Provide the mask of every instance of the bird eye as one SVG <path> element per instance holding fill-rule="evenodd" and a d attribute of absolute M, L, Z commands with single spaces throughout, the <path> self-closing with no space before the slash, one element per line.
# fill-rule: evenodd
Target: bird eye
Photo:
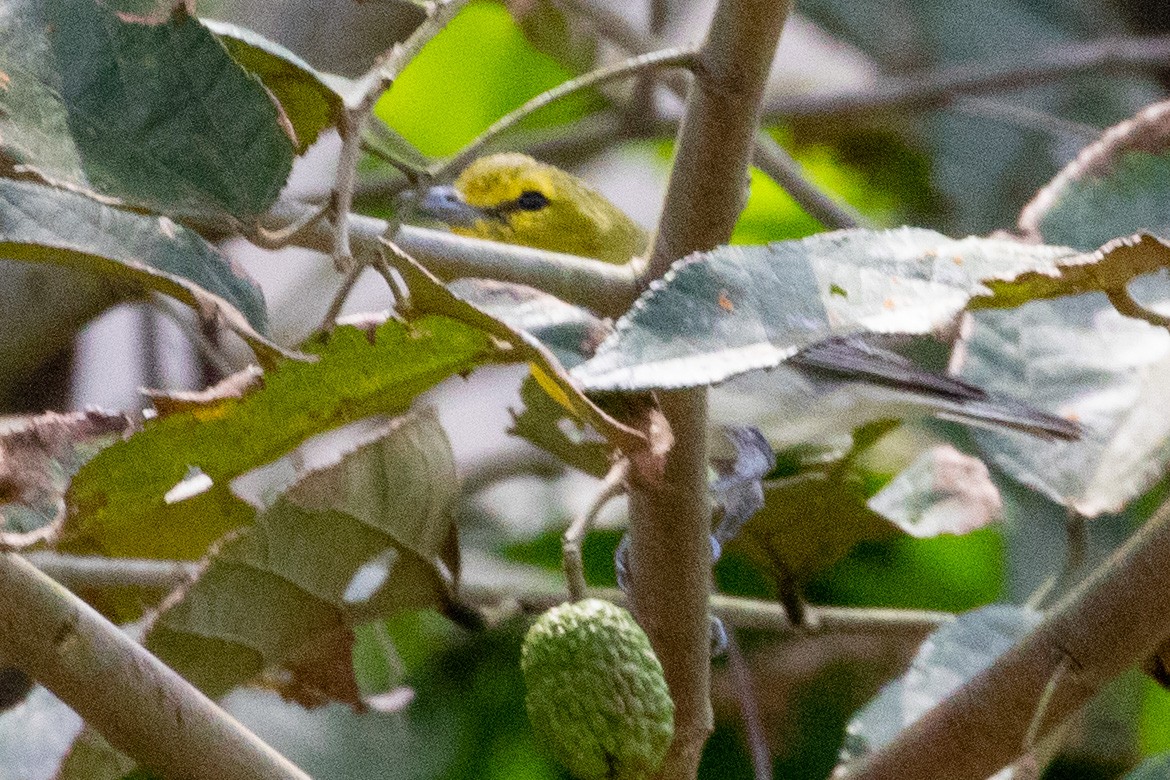
<path fill-rule="evenodd" d="M 536 211 L 544 208 L 549 205 L 549 199 L 541 192 L 534 190 L 526 190 L 516 199 L 515 204 L 518 209 L 528 211 Z"/>

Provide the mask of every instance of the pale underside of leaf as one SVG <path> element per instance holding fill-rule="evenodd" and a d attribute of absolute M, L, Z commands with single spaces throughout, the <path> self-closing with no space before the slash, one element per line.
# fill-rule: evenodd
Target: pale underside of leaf
<path fill-rule="evenodd" d="M 663 279 L 655 283 L 616 324 L 615 333 L 600 346 L 595 357 L 573 370 L 573 376 L 589 391 L 669 389 L 715 384 L 749 371 L 775 367 L 801 349 L 831 336 L 865 332 L 923 334 L 947 328 L 974 295 L 991 296 L 986 279 L 1010 280 L 1028 271 L 1057 272 L 1057 264 L 1079 257 L 1067 248 L 1025 245 L 1010 240 L 975 238 L 955 240 L 927 230 L 903 228 L 891 231 L 848 230 L 756 247 L 724 247 L 678 261 Z"/>
<path fill-rule="evenodd" d="M 1087 432 L 1081 441 L 1039 445 L 1025 437 L 1007 432 L 978 431 L 974 435 L 986 459 L 1017 480 L 1087 517 L 1118 511 L 1160 480 L 1170 459 L 1170 426 L 1164 413 L 1170 402 L 1170 337 L 1164 329 L 1118 315 L 1101 295 L 1037 302 L 1013 311 L 978 313 L 959 372 L 962 377 L 993 390 L 1009 391 L 1026 401 L 1042 405 L 1083 424 Z"/>
<path fill-rule="evenodd" d="M 266 339 L 267 317 L 261 289 L 198 235 L 164 217 L 151 217 L 117 209 L 82 195 L 28 182 L 0 179 L 0 254 L 12 259 L 52 264 L 124 279 L 142 287 L 168 294 L 197 309 L 206 319 L 221 321 L 243 337 L 265 363 L 295 355 Z"/>

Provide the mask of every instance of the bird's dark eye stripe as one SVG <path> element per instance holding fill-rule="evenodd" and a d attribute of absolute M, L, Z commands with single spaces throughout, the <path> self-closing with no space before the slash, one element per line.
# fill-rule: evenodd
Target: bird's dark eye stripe
<path fill-rule="evenodd" d="M 526 190 L 516 199 L 515 204 L 516 208 L 527 211 L 534 211 L 542 209 L 549 205 L 549 199 L 541 192 L 534 190 Z"/>

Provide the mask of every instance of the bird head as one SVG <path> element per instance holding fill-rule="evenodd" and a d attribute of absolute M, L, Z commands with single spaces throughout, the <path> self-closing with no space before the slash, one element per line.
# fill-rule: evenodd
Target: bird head
<path fill-rule="evenodd" d="M 501 153 L 479 158 L 465 168 L 451 186 L 433 186 L 418 201 L 420 210 L 447 225 L 457 234 L 590 257 L 613 263 L 624 263 L 646 251 L 647 237 L 643 230 L 619 209 L 583 181 L 555 167 L 518 153 Z"/>

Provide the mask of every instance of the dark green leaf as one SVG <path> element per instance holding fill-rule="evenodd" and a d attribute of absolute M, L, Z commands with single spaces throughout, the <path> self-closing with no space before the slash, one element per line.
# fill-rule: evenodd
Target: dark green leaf
<path fill-rule="evenodd" d="M 68 116 L 68 125 L 88 181 L 101 192 L 171 214 L 256 216 L 275 201 L 290 172 L 294 146 L 281 124 L 280 111 L 259 80 L 244 71 L 206 27 L 177 6 L 167 20 L 132 20 L 89 0 L 78 0 L 54 5 L 49 36 L 54 55 L 59 98 Z"/>
<path fill-rule="evenodd" d="M 64 533 L 71 535 L 70 549 L 98 551 L 117 556 L 197 558 L 233 524 L 238 502 L 230 501 L 226 486 L 231 479 L 282 456 L 311 435 L 376 414 L 402 414 L 417 395 L 446 378 L 498 358 L 486 335 L 444 317 L 425 317 L 407 325 L 392 319 L 375 328 L 340 326 L 326 339 L 318 339 L 304 348 L 318 357 L 315 362 L 286 361 L 264 375 L 261 385 L 241 398 L 231 397 L 148 422 L 143 432 L 103 451 L 74 477 L 67 499 L 70 510 Z M 196 497 L 168 503 L 167 494 L 190 475 L 193 468 L 216 486 Z M 213 502 L 206 512 L 183 512 L 185 504 L 202 501 Z"/>
<path fill-rule="evenodd" d="M 1146 231 L 1170 238 L 1170 101 L 1149 106 L 1132 118 L 1107 130 L 1099 140 L 1088 146 L 1025 206 L 1020 216 L 1020 230 L 1035 240 L 1089 250 L 1116 237 Z"/>
<path fill-rule="evenodd" d="M 320 132 L 337 124 L 344 110 L 342 97 L 328 81 L 334 84 L 344 83 L 339 76 L 325 77 L 293 52 L 251 30 L 226 22 L 205 19 L 201 22 L 215 34 L 240 66 L 260 79 L 278 101 L 295 132 L 298 153 L 302 153 L 315 142 Z"/>
<path fill-rule="evenodd" d="M 275 666 L 284 667 L 291 676 L 278 682 L 282 695 L 308 705 L 336 699 L 360 707 L 361 701 L 352 666 L 355 623 L 385 617 L 407 608 L 443 607 L 453 595 L 458 568 L 451 508 L 458 491 L 453 455 L 435 415 L 426 413 L 396 420 L 336 463 L 306 475 L 273 505 L 259 514 L 254 525 L 216 548 L 201 576 L 153 622 L 145 645 L 213 698 Z M 375 585 L 360 593 L 358 570 L 373 566 Z"/>
<path fill-rule="evenodd" d="M 7 0 L 0 5 L 0 171 L 7 175 L 31 175 L 49 181 L 85 188 L 90 185 L 82 169 L 80 157 L 69 130 L 67 112 L 61 100 L 61 81 L 47 34 L 48 27 L 43 0 Z"/>
<path fill-rule="evenodd" d="M 197 234 L 177 225 L 166 217 L 151 217 L 120 210 L 79 194 L 27 182 L 0 179 L 0 256 L 26 261 L 48 263 L 118 277 L 177 298 L 205 314 L 217 316 L 249 342 L 261 357 L 269 361 L 288 354 L 264 337 L 267 328 L 265 304 L 260 289 Z"/>

